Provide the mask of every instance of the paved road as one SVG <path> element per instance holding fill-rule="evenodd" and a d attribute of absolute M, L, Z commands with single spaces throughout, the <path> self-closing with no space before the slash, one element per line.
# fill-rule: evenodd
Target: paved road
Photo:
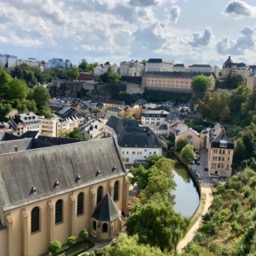
<path fill-rule="evenodd" d="M 201 185 L 202 195 L 205 194 L 205 203 L 202 215 L 201 216 L 197 221 L 191 228 L 186 235 L 179 243 L 177 247 L 177 252 L 180 253 L 181 253 L 183 248 L 185 248 L 188 243 L 192 241 L 196 233 L 200 226 L 202 218 L 202 216 L 206 214 L 208 211 L 212 203 L 212 201 L 213 199 L 211 186 L 206 184 L 203 184 Z"/>

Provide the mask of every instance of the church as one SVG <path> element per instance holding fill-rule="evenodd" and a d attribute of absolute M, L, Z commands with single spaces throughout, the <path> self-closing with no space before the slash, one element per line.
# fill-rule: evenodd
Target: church
<path fill-rule="evenodd" d="M 84 141 L 61 145 L 39 147 L 34 145 L 39 145 L 32 139 L 14 140 L 4 142 L 0 141 L 0 241 L 1 255 L 14 256 L 32 255 L 36 256 L 47 252 L 51 241 L 58 240 L 64 245 L 70 235 L 78 236 L 80 231 L 85 228 L 88 230 L 89 234 L 99 240 L 112 238 L 122 231 L 122 215 L 127 215 L 129 184 L 126 171 L 121 158 L 115 139 L 111 138 L 106 138 L 101 140 L 91 141 Z"/>

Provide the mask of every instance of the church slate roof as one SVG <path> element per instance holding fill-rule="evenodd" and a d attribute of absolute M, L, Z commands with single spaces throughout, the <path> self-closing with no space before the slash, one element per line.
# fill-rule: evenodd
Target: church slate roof
<path fill-rule="evenodd" d="M 93 214 L 92 217 L 97 220 L 100 221 L 112 221 L 120 217 L 121 215 L 121 211 L 118 209 L 108 192 L 104 197 L 99 203 L 95 209 Z"/>
<path fill-rule="evenodd" d="M 5 141 L 0 141 L 0 155 L 10 153 L 17 151 L 25 151 L 29 149 L 31 149 L 32 140 L 31 138 L 28 138 L 24 139 L 11 140 Z"/>
<path fill-rule="evenodd" d="M 79 188 L 85 187 L 113 178 L 119 177 L 126 174 L 124 166 L 121 159 L 117 144 L 113 138 L 107 138 L 95 141 L 86 141 L 58 146 L 37 149 L 0 155 L 0 205 L 4 211 L 12 209 L 35 202 L 73 191 Z M 59 181 L 59 186 L 54 187 L 55 180 Z M 81 179 L 77 180 L 76 178 L 79 173 Z M 113 172 L 113 166 L 117 167 Z M 100 169 L 100 174 L 96 171 Z M 35 188 L 33 193 L 32 187 Z"/>
<path fill-rule="evenodd" d="M 126 127 L 120 136 L 119 135 L 118 142 L 119 146 L 123 147 L 142 148 L 161 148 L 161 146 L 154 133 L 147 127 Z"/>
<path fill-rule="evenodd" d="M 117 136 L 119 146 L 123 147 L 127 147 L 150 148 L 160 148 L 161 146 L 157 139 L 157 138 L 154 133 L 149 129 L 151 128 L 139 126 L 136 120 L 127 120 L 121 119 L 117 117 L 112 116 L 108 121 L 106 124 L 108 126 L 114 130 Z"/>

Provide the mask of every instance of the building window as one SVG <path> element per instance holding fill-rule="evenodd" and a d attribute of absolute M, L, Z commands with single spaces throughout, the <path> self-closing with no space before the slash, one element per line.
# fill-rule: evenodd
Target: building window
<path fill-rule="evenodd" d="M 32 209 L 31 214 L 31 230 L 32 234 L 34 232 L 36 232 L 40 230 L 40 211 L 39 207 L 36 207 Z"/>
<path fill-rule="evenodd" d="M 84 213 L 84 193 L 82 192 L 80 193 L 79 194 L 77 200 L 77 215 L 80 215 Z"/>
<path fill-rule="evenodd" d="M 102 197 L 103 189 L 101 185 L 97 190 L 97 205 L 102 199 Z"/>
<path fill-rule="evenodd" d="M 94 219 L 93 224 L 93 229 L 96 230 L 96 221 Z"/>
<path fill-rule="evenodd" d="M 61 223 L 63 220 L 63 202 L 61 199 L 57 201 L 55 207 L 55 224 Z"/>
<path fill-rule="evenodd" d="M 102 226 L 102 232 L 108 232 L 108 224 L 106 223 L 105 222 Z"/>
<path fill-rule="evenodd" d="M 117 201 L 119 197 L 119 181 L 116 181 L 114 185 L 114 199 L 113 197 L 114 201 Z"/>

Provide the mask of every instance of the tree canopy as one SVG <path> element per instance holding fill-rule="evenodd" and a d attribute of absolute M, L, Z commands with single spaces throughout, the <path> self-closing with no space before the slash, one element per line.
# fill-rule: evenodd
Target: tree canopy
<path fill-rule="evenodd" d="M 110 66 L 107 71 L 108 72 L 106 72 L 100 76 L 101 81 L 105 83 L 119 83 L 120 79 L 120 75 L 118 73 L 114 72 L 112 68 Z"/>
<path fill-rule="evenodd" d="M 210 88 L 211 84 L 210 78 L 207 77 L 203 75 L 199 75 L 192 78 L 192 89 L 195 94 L 199 96 L 204 95 L 205 91 Z"/>
<path fill-rule="evenodd" d="M 142 166 L 132 169 L 133 177 L 129 180 L 133 183 L 137 182 L 140 188 L 143 188 L 140 194 L 140 199 L 136 199 L 136 205 L 132 208 L 132 212 L 127 221 L 127 233 L 131 236 L 136 234 L 138 237 L 138 242 L 142 244 L 159 247 L 163 252 L 174 251 L 180 238 L 183 236 L 188 224 L 188 220 L 173 210 L 173 203 L 170 199 L 169 193 L 175 188 L 175 184 L 172 178 L 172 170 L 175 163 L 169 159 L 161 157 L 157 160 L 156 157 L 152 157 L 149 162 L 153 163 L 155 159 L 157 161 L 148 169 L 146 169 Z"/>

